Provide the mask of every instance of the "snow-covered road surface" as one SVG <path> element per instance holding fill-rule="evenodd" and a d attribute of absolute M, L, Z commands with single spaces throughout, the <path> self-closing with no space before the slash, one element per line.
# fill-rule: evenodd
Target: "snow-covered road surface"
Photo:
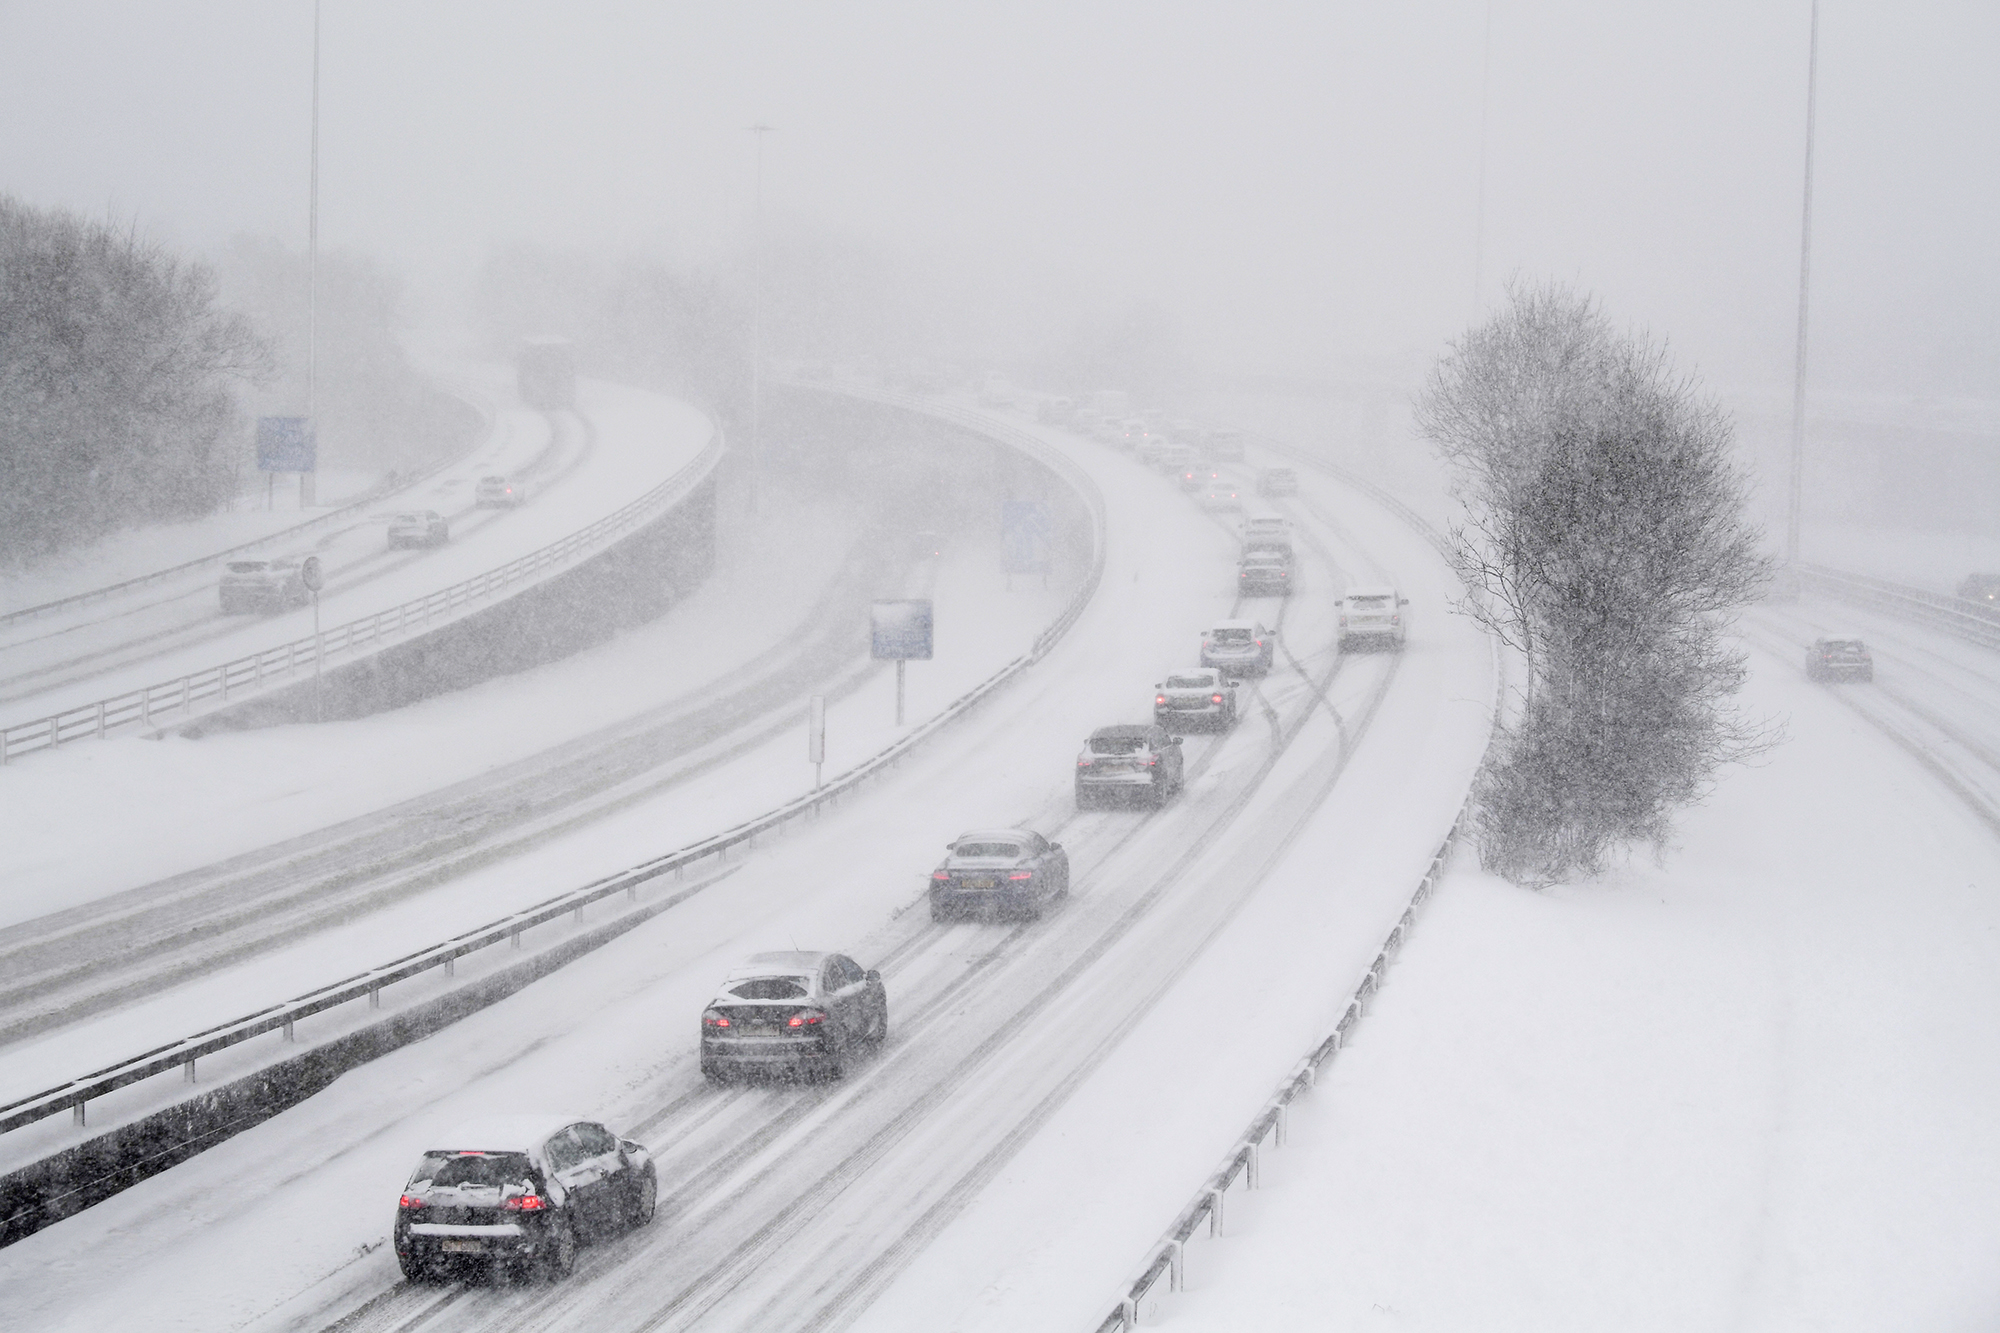
<path fill-rule="evenodd" d="M 1420 596 L 1411 655 L 1339 659 L 1328 600 L 1353 567 L 1402 559 L 1317 528 L 1304 591 L 1283 614 L 1291 661 L 1259 688 L 1267 702 L 1228 736 L 1190 738 L 1190 791 L 1159 815 L 1072 812 L 1069 790 L 1074 747 L 1093 725 L 1145 715 L 1150 681 L 1192 657 L 1200 628 L 1232 610 L 1232 538 L 1157 478 L 1135 477 L 1128 462 L 1078 444 L 1080 461 L 1115 487 L 1106 591 L 1058 649 L 1017 684 L 837 815 L 758 854 L 741 871 L 570 969 L 432 1039 L 350 1074 L 320 1097 L 0 1255 L 0 1274 L 44 1326 L 121 1327 L 144 1289 L 148 1327 L 316 1326 L 369 1299 L 363 1325 L 395 1328 L 428 1311 L 426 1327 L 627 1326 L 653 1319 L 728 1328 L 771 1317 L 789 1325 L 850 1318 L 1063 1100 L 1174 992 L 1194 956 L 1258 895 L 1264 864 L 1349 758 L 1340 733 L 1371 716 L 1361 756 L 1378 746 L 1418 770 L 1442 721 L 1463 715 L 1477 734 L 1487 691 L 1467 688 L 1442 597 Z M 380 1243 L 406 1163 L 453 1119 L 477 1107 L 554 1103 L 592 1106 L 619 1129 L 642 1131 L 663 1157 L 664 1205 L 653 1228 L 587 1255 L 576 1280 L 560 1288 L 400 1288 Z M 742 952 L 789 945 L 838 947 L 886 971 L 893 1030 L 883 1057 L 834 1088 L 706 1089 L 694 1067 L 694 1019 L 720 972 Z M 1040 925 L 929 924 L 920 891 L 938 848 L 963 827 L 1020 820 L 1060 832 L 1078 867 L 1074 900 Z M 121 1275 L 92 1289 L 46 1265 L 87 1250 Z M 1314 978 L 1255 974 L 1250 983 L 1309 1004 Z M 1428 809 L 1381 841 L 1425 842 L 1437 832 Z M 1467 763 L 1424 780 L 1455 805 Z M 1365 836 L 1348 854 L 1364 870 L 1381 848 Z M 1280 1003 L 1276 1028 L 1312 1022 Z M 637 823 L 660 813 L 642 802 L 623 815 Z"/>

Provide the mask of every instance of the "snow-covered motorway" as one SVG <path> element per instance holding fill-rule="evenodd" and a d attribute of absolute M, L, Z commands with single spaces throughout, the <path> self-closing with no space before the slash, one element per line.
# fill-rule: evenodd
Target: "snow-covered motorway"
<path fill-rule="evenodd" d="M 609 384 L 586 384 L 581 392 L 582 417 L 567 413 L 548 415 L 513 406 L 492 406 L 493 431 L 481 446 L 431 479 L 291 541 L 273 539 L 269 554 L 318 554 L 327 571 L 320 615 L 327 627 L 377 612 L 480 573 L 581 529 L 679 470 L 708 442 L 713 428 L 694 410 Z M 217 567 L 209 566 L 98 601 L 90 601 L 0 628 L 0 706 L 10 722 L 20 722 L 195 671 L 313 633 L 310 609 L 251 616 L 222 614 L 216 596 Z M 453 525 L 449 546 L 416 552 L 386 550 L 384 526 L 392 513 L 411 508 L 440 510 Z M 508 474 L 528 491 L 531 501 L 519 510 L 475 509 L 471 497 L 478 476 Z M 489 403 L 501 397 L 499 385 L 483 384 Z"/>
<path fill-rule="evenodd" d="M 1200 628 L 1233 608 L 1232 535 L 1157 478 L 1087 444 L 1064 442 L 1107 492 L 1111 552 L 1101 594 L 1064 643 L 1025 678 L 835 817 L 788 838 L 645 927 L 445 1033 L 350 1074 L 323 1095 L 0 1255 L 13 1310 L 43 1327 L 533 1327 L 829 1327 L 852 1321 L 1049 1121 L 1086 1107 L 1101 1128 L 1107 1077 L 1117 1077 L 1113 1127 L 1128 1149 L 1099 1173 L 1117 1217 L 1078 1252 L 1109 1260 L 1077 1283 L 1052 1285 L 1081 1317 L 1159 1219 L 1149 1196 L 1185 1190 L 1176 1161 L 1210 1154 L 1207 1121 L 1240 1119 L 1233 1080 L 1206 1087 L 1190 1071 L 1238 1075 L 1252 1103 L 1328 1015 L 1344 962 L 1364 963 L 1419 863 L 1456 806 L 1482 738 L 1491 686 L 1484 642 L 1448 611 L 1449 577 L 1423 540 L 1334 484 L 1313 480 L 1294 515 L 1307 538 L 1300 591 L 1281 609 L 1285 655 L 1234 733 L 1189 739 L 1189 790 L 1160 814 L 1074 812 L 1068 789 L 1075 746 L 1093 725 L 1145 715 L 1151 681 L 1192 657 Z M 561 1287 L 401 1285 L 383 1245 L 397 1184 L 432 1135 L 476 1110 L 552 1105 L 583 1109 L 653 1144 L 662 1161 L 662 1214 L 651 1227 L 592 1252 Z M 742 952 L 791 944 L 840 948 L 883 970 L 891 991 L 891 1041 L 881 1057 L 835 1087 L 710 1090 L 694 1071 L 694 1020 L 720 972 Z M 931 924 L 916 906 L 938 846 L 965 826 L 1018 820 L 1062 838 L 1077 870 L 1073 900 L 1042 924 Z M 1331 596 L 1349 579 L 1398 580 L 1415 601 L 1408 653 L 1343 659 L 1334 649 Z M 558 865 L 593 841 L 624 845 L 670 812 L 643 799 L 586 835 L 555 836 L 534 854 Z M 1339 865 L 1298 863 L 1292 838 L 1317 811 L 1340 824 Z M 1255 1015 L 1185 1012 L 1189 996 L 1256 995 Z"/>

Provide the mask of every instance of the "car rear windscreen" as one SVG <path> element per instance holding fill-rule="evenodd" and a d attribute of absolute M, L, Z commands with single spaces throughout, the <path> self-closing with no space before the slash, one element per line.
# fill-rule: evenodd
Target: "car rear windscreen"
<path fill-rule="evenodd" d="M 1113 736 L 1111 737 L 1093 737 L 1090 742 L 1090 748 L 1095 754 L 1110 755 L 1128 755 L 1138 753 L 1147 747 L 1143 737 L 1133 737 Z"/>
<path fill-rule="evenodd" d="M 433 1186 L 442 1187 L 471 1185 L 497 1187 L 528 1182 L 533 1172 L 526 1154 L 502 1152 L 453 1152 L 435 1151 L 425 1155 L 412 1175 L 411 1183 L 429 1182 Z"/>
<path fill-rule="evenodd" d="M 1221 643 L 1242 643 L 1249 642 L 1252 637 L 1249 630 L 1241 628 L 1219 628 L 1214 630 L 1211 637 L 1214 642 Z"/>
<path fill-rule="evenodd" d="M 806 998 L 810 993 L 807 978 L 792 976 L 747 979 L 734 984 L 729 988 L 731 994 L 739 998 L 754 1000 L 785 1000 Z"/>
<path fill-rule="evenodd" d="M 1170 676 L 1166 682 L 1166 688 L 1175 689 L 1199 689 L 1208 688 L 1212 682 L 1210 677 L 1203 675 L 1190 675 L 1186 676 Z"/>
<path fill-rule="evenodd" d="M 1021 849 L 1017 844 L 990 842 L 959 843 L 954 849 L 955 855 L 968 858 L 989 858 L 1018 859 L 1021 854 Z"/>
<path fill-rule="evenodd" d="M 267 563 L 263 561 L 231 561 L 227 566 L 230 572 L 242 574 L 261 572 L 267 567 Z"/>
<path fill-rule="evenodd" d="M 1348 599 L 1351 605 L 1358 609 L 1371 611 L 1387 609 L 1392 599 L 1385 595 L 1373 595 L 1371 596 L 1355 596 Z"/>

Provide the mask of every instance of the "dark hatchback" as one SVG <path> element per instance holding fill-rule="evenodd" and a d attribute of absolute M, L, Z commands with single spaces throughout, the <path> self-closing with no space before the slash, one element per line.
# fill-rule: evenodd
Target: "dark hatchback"
<path fill-rule="evenodd" d="M 557 1278 L 571 1272 L 580 1242 L 650 1222 L 657 1202 L 657 1176 L 651 1156 L 642 1145 L 618 1138 L 600 1123 L 567 1117 L 525 1115 L 493 1118 L 462 1126 L 423 1156 L 401 1194 L 392 1241 L 404 1276 L 413 1280 L 435 1280 L 472 1268 Z"/>
<path fill-rule="evenodd" d="M 877 1047 L 886 1039 L 888 1022 L 885 988 L 878 972 L 864 969 L 844 954 L 793 951 L 756 954 L 730 974 L 701 1016 L 701 1071 L 712 1083 L 745 1073 L 842 1075 L 853 1057 Z"/>
<path fill-rule="evenodd" d="M 1845 680 L 1873 681 L 1872 656 L 1862 639 L 1854 637 L 1823 637 L 1816 640 L 1806 652 L 1805 667 L 1808 678 L 1816 681 Z"/>
<path fill-rule="evenodd" d="M 944 921 L 971 912 L 991 911 L 1006 915 L 1039 918 L 1050 903 L 1067 894 L 1069 886 L 1069 860 L 1063 848 L 1029 829 L 969 831 L 948 845 L 948 856 L 933 872 L 928 894 L 933 921 Z"/>

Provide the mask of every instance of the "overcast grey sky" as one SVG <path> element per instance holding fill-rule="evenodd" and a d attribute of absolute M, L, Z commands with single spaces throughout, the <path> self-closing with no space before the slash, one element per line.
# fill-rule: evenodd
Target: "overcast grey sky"
<path fill-rule="evenodd" d="M 321 236 L 387 256 L 419 278 L 458 274 L 509 241 L 615 247 L 700 259 L 739 245 L 750 207 L 750 123 L 768 121 L 767 193 L 776 211 L 869 240 L 981 268 L 991 288 L 1056 286 L 1102 303 L 1151 298 L 1179 316 L 1190 350 L 1207 365 L 1304 373 L 1351 358 L 1424 356 L 1473 316 L 1484 36 L 1491 21 L 1482 296 L 1491 301 L 1508 273 L 1567 279 L 1600 293 L 1618 322 L 1654 329 L 1719 387 L 1783 386 L 1790 380 L 1804 119 L 1808 0 L 1666 0 L 1643 6 L 1572 0 L 1450 0 L 1429 4 L 851 3 L 832 5 L 325 1 Z M 1814 326 L 1817 382 L 1827 388 L 2000 394 L 2000 184 L 2000 6 L 1989 0 L 1824 0 Z M 242 231 L 304 239 L 311 0 L 0 0 L 0 187 L 31 202 L 121 218 L 174 243 L 207 247 Z"/>

